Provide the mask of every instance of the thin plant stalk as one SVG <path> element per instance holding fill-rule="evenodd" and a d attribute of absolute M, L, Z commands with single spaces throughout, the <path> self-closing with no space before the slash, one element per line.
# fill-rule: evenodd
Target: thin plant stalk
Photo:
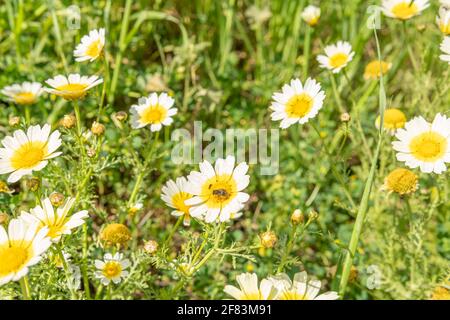
<path fill-rule="evenodd" d="M 23 299 L 24 300 L 31 300 L 30 290 L 27 276 L 25 276 L 21 278 L 19 282 L 20 282 Z"/>
<path fill-rule="evenodd" d="M 303 51 L 304 55 L 303 74 L 303 81 L 307 78 L 309 66 L 309 60 L 311 47 L 310 42 L 311 44 L 311 34 L 313 30 L 308 24 L 305 29 L 306 31 L 304 43 L 304 49 Z"/>
<path fill-rule="evenodd" d="M 76 294 L 72 285 L 72 277 L 69 268 L 62 251 L 60 244 L 55 245 L 56 251 L 62 263 L 65 274 L 67 285 L 71 294 L 71 296 L 73 300 L 76 299 Z"/>

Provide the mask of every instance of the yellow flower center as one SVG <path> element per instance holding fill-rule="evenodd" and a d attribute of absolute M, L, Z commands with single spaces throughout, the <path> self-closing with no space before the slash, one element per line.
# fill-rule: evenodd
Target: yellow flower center
<path fill-rule="evenodd" d="M 341 67 L 347 63 L 348 59 L 348 55 L 344 53 L 337 53 L 330 57 L 330 64 L 333 68 L 337 68 Z"/>
<path fill-rule="evenodd" d="M 15 103 L 24 105 L 28 105 L 33 103 L 36 101 L 36 97 L 34 93 L 30 92 L 22 92 L 15 95 L 14 98 Z"/>
<path fill-rule="evenodd" d="M 31 242 L 25 241 L 20 240 L 20 242 L 12 242 L 11 245 L 8 244 L 0 246 L 0 277 L 3 277 L 11 273 L 20 271 L 33 256 L 32 247 Z"/>
<path fill-rule="evenodd" d="M 414 192 L 417 188 L 417 184 L 418 178 L 413 172 L 407 169 L 399 168 L 394 170 L 387 176 L 385 184 L 388 190 L 395 192 L 402 195 L 407 194 Z"/>
<path fill-rule="evenodd" d="M 125 245 L 131 238 L 131 233 L 129 229 L 125 225 L 116 223 L 112 223 L 105 227 L 103 231 L 101 232 L 100 236 L 101 240 L 105 241 L 109 244 L 116 244 Z"/>
<path fill-rule="evenodd" d="M 447 147 L 447 141 L 444 137 L 439 134 L 435 132 L 430 131 L 421 134 L 413 138 L 410 143 L 409 147 L 414 157 L 422 161 L 429 162 L 433 162 L 441 158 L 445 154 Z"/>
<path fill-rule="evenodd" d="M 122 271 L 122 268 L 119 262 L 114 261 L 110 261 L 106 263 L 105 264 L 102 271 L 103 274 L 106 278 L 111 279 L 116 277 L 120 275 Z"/>
<path fill-rule="evenodd" d="M 86 94 L 86 89 L 88 85 L 84 84 L 74 83 L 70 84 L 68 84 L 57 87 L 56 90 L 60 91 L 60 92 L 56 94 L 59 95 L 68 100 L 73 100 L 81 98 L 85 96 Z"/>
<path fill-rule="evenodd" d="M 398 109 L 393 108 L 385 110 L 384 117 L 384 127 L 388 129 L 394 129 L 403 128 L 407 120 L 405 114 L 401 111 Z"/>
<path fill-rule="evenodd" d="M 309 298 L 305 295 L 307 294 L 299 294 L 297 291 L 293 290 L 285 290 L 279 297 L 280 300 L 309 300 Z"/>
<path fill-rule="evenodd" d="M 186 214 L 184 215 L 189 215 L 189 210 L 190 206 L 185 205 L 185 200 L 189 199 L 193 196 L 189 194 L 184 192 L 180 192 L 174 195 L 173 194 L 172 200 L 173 204 L 177 210 L 182 212 Z"/>
<path fill-rule="evenodd" d="M 442 33 L 444 33 L 446 35 L 450 35 L 450 23 L 447 23 L 447 24 L 443 22 L 440 22 L 439 25 L 439 27 Z"/>
<path fill-rule="evenodd" d="M 165 108 L 158 104 L 154 105 L 152 105 L 148 107 L 142 112 L 141 117 L 141 122 L 147 124 L 158 124 L 165 120 L 167 114 L 167 110 Z"/>
<path fill-rule="evenodd" d="M 65 228 L 64 227 L 64 223 L 56 223 L 53 225 L 47 225 L 49 229 L 48 233 L 48 237 L 52 238 L 53 239 L 58 237 L 61 236 Z"/>
<path fill-rule="evenodd" d="M 366 66 L 364 76 L 367 79 L 375 79 L 379 78 L 383 73 L 383 75 L 388 72 L 390 68 L 390 64 L 386 62 L 382 61 L 381 62 L 377 60 L 371 62 Z"/>
<path fill-rule="evenodd" d="M 285 110 L 288 116 L 288 117 L 295 118 L 301 118 L 308 114 L 310 111 L 313 105 L 313 99 L 308 94 L 304 93 L 297 95 L 295 95 L 290 98 L 286 105 L 286 110 Z"/>
<path fill-rule="evenodd" d="M 85 53 L 85 55 L 89 56 L 92 58 L 97 58 L 100 54 L 102 50 L 103 47 L 100 41 L 101 40 L 96 40 L 89 45 Z"/>
<path fill-rule="evenodd" d="M 393 12 L 394 16 L 400 19 L 405 20 L 410 18 L 417 14 L 418 10 L 418 8 L 414 2 L 412 1 L 405 1 L 395 5 L 392 9 L 392 14 Z"/>
<path fill-rule="evenodd" d="M 315 17 L 310 17 L 307 21 L 307 22 L 310 26 L 314 26 L 317 25 L 318 22 L 320 17 L 318 16 L 313 16 Z"/>
<path fill-rule="evenodd" d="M 260 292 L 246 292 L 243 290 L 242 290 L 243 292 L 240 298 L 240 300 L 263 300 L 263 298 Z"/>
<path fill-rule="evenodd" d="M 434 300 L 450 300 L 450 290 L 444 287 L 440 286 L 434 289 L 431 299 Z"/>
<path fill-rule="evenodd" d="M 221 208 L 227 205 L 234 197 L 237 193 L 237 188 L 236 183 L 233 177 L 229 175 L 225 174 L 220 176 L 215 176 L 207 180 L 204 184 L 202 188 L 201 196 L 209 208 Z"/>
<path fill-rule="evenodd" d="M 34 167 L 44 160 L 44 158 L 47 154 L 47 143 L 39 141 L 29 142 L 24 144 L 15 151 L 11 158 L 11 165 L 15 170 L 22 169 L 30 169 Z"/>

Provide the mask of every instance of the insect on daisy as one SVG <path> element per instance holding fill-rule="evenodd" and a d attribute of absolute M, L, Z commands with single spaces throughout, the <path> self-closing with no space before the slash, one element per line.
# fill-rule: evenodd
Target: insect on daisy
<path fill-rule="evenodd" d="M 389 71 L 393 64 L 383 61 L 380 62 L 379 60 L 375 60 L 373 61 L 372 61 L 366 66 L 364 74 L 364 79 L 367 80 L 371 79 L 375 80 L 379 79 L 381 75 L 385 75 Z"/>
<path fill-rule="evenodd" d="M 384 111 L 384 117 L 383 129 L 384 129 L 392 135 L 395 135 L 398 129 L 402 128 L 404 127 L 407 120 L 407 119 L 405 115 L 401 110 L 394 108 L 389 108 Z M 380 124 L 380 116 L 378 116 L 375 123 L 377 128 L 379 128 Z"/>
<path fill-rule="evenodd" d="M 74 198 L 68 198 L 64 205 L 55 209 L 54 208 L 49 198 L 42 199 L 42 206 L 39 205 L 27 212 L 23 211 L 22 212 L 19 218 L 22 219 L 28 223 L 37 223 L 41 228 L 46 227 L 48 230 L 48 235 L 55 243 L 60 241 L 62 235 L 70 235 L 73 229 L 85 223 L 85 220 L 88 216 L 88 210 L 83 210 L 70 215 L 69 214 L 74 204 L 75 200 Z"/>
<path fill-rule="evenodd" d="M 147 97 L 141 98 L 139 105 L 132 105 L 130 111 L 132 115 L 132 128 L 138 129 L 150 125 L 150 130 L 153 132 L 161 130 L 162 126 L 169 126 L 173 121 L 172 116 L 176 114 L 178 109 L 172 108 L 174 104 L 174 99 L 169 96 L 165 93 L 158 94 L 156 93 L 152 93 Z"/>
<path fill-rule="evenodd" d="M 80 99 L 85 97 L 89 89 L 90 89 L 102 83 L 103 79 L 95 75 L 90 77 L 86 76 L 82 76 L 78 74 L 69 74 L 67 77 L 62 75 L 58 75 L 51 79 L 46 80 L 47 84 L 53 88 L 45 88 L 44 90 L 50 93 L 61 97 L 67 100 L 75 100 Z"/>
<path fill-rule="evenodd" d="M 445 54 L 440 55 L 440 58 L 441 60 L 450 64 L 450 36 L 447 37 L 446 36 L 440 46 L 441 51 Z"/>
<path fill-rule="evenodd" d="M 281 120 L 280 127 L 284 129 L 296 123 L 304 124 L 310 119 L 314 118 L 322 107 L 325 98 L 325 94 L 319 83 L 312 79 L 308 78 L 303 86 L 299 79 L 295 79 L 291 80 L 290 84 L 286 84 L 282 87 L 282 91 L 274 93 L 272 97 L 273 101 L 270 107 L 270 109 L 274 111 L 271 115 L 271 120 L 276 121 Z"/>
<path fill-rule="evenodd" d="M 98 269 L 95 273 L 96 278 L 100 279 L 103 285 L 109 285 L 111 281 L 115 284 L 117 284 L 124 278 L 128 276 L 129 272 L 125 270 L 131 265 L 130 261 L 127 259 L 123 259 L 123 254 L 117 252 L 114 256 L 109 253 L 104 255 L 104 260 L 95 260 L 95 267 Z"/>
<path fill-rule="evenodd" d="M 320 8 L 317 7 L 313 5 L 308 5 L 303 11 L 301 15 L 303 19 L 308 25 L 313 26 L 317 25 L 318 22 L 320 18 L 321 12 Z"/>
<path fill-rule="evenodd" d="M 57 129 L 50 135 L 50 125 L 46 124 L 41 128 L 39 125 L 29 127 L 26 133 L 21 130 L 16 130 L 13 135 L 5 137 L 2 141 L 4 148 L 0 148 L 0 174 L 4 174 L 11 173 L 8 178 L 9 183 L 18 181 L 22 176 L 30 174 L 34 171 L 38 171 L 44 168 L 47 164 L 49 159 L 59 156 L 62 152 L 55 152 L 61 145 L 60 133 Z"/>
<path fill-rule="evenodd" d="M 212 223 L 218 220 L 222 222 L 228 221 L 233 214 L 238 212 L 242 209 L 242 205 L 249 200 L 249 194 L 242 192 L 249 185 L 249 176 L 246 174 L 248 170 L 248 166 L 244 161 L 235 167 L 235 157 L 229 156 L 225 159 L 218 158 L 214 167 L 206 160 L 199 164 L 200 172 L 192 171 L 188 177 L 188 183 L 186 186 L 186 191 L 194 196 L 184 202 L 186 205 L 193 206 L 188 210 L 191 216 L 197 218 L 204 218 L 207 223 Z"/>
<path fill-rule="evenodd" d="M 407 20 L 418 15 L 429 6 L 429 0 L 383 0 L 382 3 L 382 10 L 385 15 L 389 17 L 398 19 L 403 20 Z"/>
<path fill-rule="evenodd" d="M 27 274 L 29 267 L 38 263 L 41 259 L 44 252 L 50 247 L 51 243 L 50 239 L 46 236 L 48 231 L 46 228 L 39 229 L 38 224 L 28 224 L 20 219 L 12 219 L 8 226 L 8 231 L 0 224 L 0 285 L 4 285 L 10 281 L 17 281 Z"/>
<path fill-rule="evenodd" d="M 105 30 L 106 29 L 102 28 L 98 30 L 93 30 L 89 32 L 89 34 L 82 37 L 81 42 L 74 51 L 75 60 L 79 62 L 85 61 L 89 60 L 91 62 L 97 59 L 102 53 L 105 43 Z"/>
<path fill-rule="evenodd" d="M 334 73 L 339 73 L 353 58 L 356 53 L 352 51 L 352 47 L 349 42 L 343 41 L 339 41 L 333 45 L 326 46 L 324 50 L 326 55 L 319 55 L 316 60 L 320 63 L 320 67 L 331 70 Z"/>
<path fill-rule="evenodd" d="M 414 168 L 420 167 L 421 172 L 441 174 L 447 169 L 445 163 L 450 162 L 450 146 L 449 142 L 450 132 L 450 119 L 445 116 L 438 113 L 431 124 L 422 117 L 416 117 L 406 123 L 404 129 L 398 129 L 395 137 L 399 140 L 392 143 L 394 150 L 398 151 L 396 159 L 405 163 L 407 167 Z"/>
<path fill-rule="evenodd" d="M 293 282 L 289 277 L 289 276 L 283 273 L 273 277 L 268 278 L 276 289 L 277 291 L 276 300 L 335 300 L 339 298 L 337 292 L 331 291 L 318 295 L 321 287 L 321 281 L 317 280 L 308 280 L 307 273 L 303 271 L 294 275 Z"/>
<path fill-rule="evenodd" d="M 177 181 L 169 180 L 162 188 L 162 192 L 161 199 L 170 207 L 174 209 L 171 214 L 176 217 L 183 216 L 183 224 L 189 227 L 191 218 L 189 211 L 191 206 L 186 205 L 185 201 L 192 198 L 193 195 L 185 191 L 188 183 L 187 179 L 184 177 L 180 177 L 175 180 Z"/>
<path fill-rule="evenodd" d="M 12 84 L 14 85 L 4 87 L 0 92 L 7 97 L 7 100 L 15 103 L 21 105 L 29 105 L 33 104 L 37 102 L 38 98 L 43 92 L 42 85 L 36 82 L 24 82 L 21 84 Z"/>
<path fill-rule="evenodd" d="M 240 288 L 230 285 L 225 286 L 224 292 L 231 296 L 237 300 L 273 300 L 277 294 L 276 288 L 275 288 L 270 280 L 264 279 L 261 282 L 258 287 L 258 276 L 254 273 L 244 273 L 237 276 L 236 280 Z"/>

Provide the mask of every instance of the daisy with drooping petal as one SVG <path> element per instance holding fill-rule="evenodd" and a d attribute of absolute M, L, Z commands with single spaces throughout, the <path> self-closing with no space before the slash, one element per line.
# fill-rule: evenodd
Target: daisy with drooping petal
<path fill-rule="evenodd" d="M 386 16 L 402 20 L 407 20 L 418 15 L 429 6 L 429 0 L 383 0 L 382 3 L 382 10 Z"/>
<path fill-rule="evenodd" d="M 285 84 L 282 88 L 282 92 L 275 92 L 272 97 L 273 101 L 271 105 L 270 109 L 274 111 L 271 115 L 271 120 L 276 121 L 281 120 L 280 127 L 284 129 L 296 123 L 304 124 L 310 119 L 314 118 L 322 107 L 325 98 L 325 94 L 319 83 L 309 77 L 303 86 L 299 79 L 295 79 L 291 80 L 290 84 Z"/>
<path fill-rule="evenodd" d="M 69 215 L 75 201 L 75 198 L 68 198 L 64 205 L 59 207 L 55 210 L 49 198 L 42 199 L 42 206 L 37 206 L 28 212 L 22 211 L 22 212 L 19 218 L 22 219 L 28 223 L 37 223 L 41 228 L 46 227 L 48 230 L 48 235 L 52 240 L 54 242 L 58 242 L 61 238 L 61 236 L 71 234 L 71 230 L 85 223 L 85 219 L 89 216 L 87 210 L 83 210 L 73 214 Z"/>
<path fill-rule="evenodd" d="M 402 128 L 404 127 L 407 120 L 406 116 L 405 115 L 401 110 L 394 108 L 389 108 L 384 111 L 384 117 L 383 129 L 384 129 L 392 135 L 395 135 L 398 129 Z M 379 128 L 380 124 L 380 116 L 378 116 L 375 123 L 377 128 Z"/>
<path fill-rule="evenodd" d="M 379 62 L 381 61 L 378 60 L 374 60 L 367 65 L 365 69 L 364 75 L 364 79 L 369 80 L 369 79 L 373 79 L 375 80 L 379 79 L 381 75 L 385 75 L 390 69 L 392 66 L 392 64 L 384 61 Z"/>
<path fill-rule="evenodd" d="M 445 54 L 440 55 L 440 58 L 441 60 L 450 64 L 450 36 L 446 36 L 440 46 L 441 51 Z"/>
<path fill-rule="evenodd" d="M 223 291 L 237 300 L 273 300 L 277 294 L 277 292 L 273 285 L 271 281 L 264 279 L 261 282 L 258 287 L 258 276 L 254 273 L 244 273 L 236 276 L 236 281 L 238 282 L 239 288 L 231 285 L 226 285 Z"/>
<path fill-rule="evenodd" d="M 445 116 L 438 113 L 431 124 L 422 117 L 416 117 L 406 123 L 405 128 L 397 130 L 396 137 L 399 141 L 395 141 L 392 143 L 394 150 L 398 151 L 396 159 L 405 163 L 407 167 L 414 168 L 420 167 L 421 172 L 429 173 L 433 172 L 439 174 L 447 170 L 445 163 L 450 162 L 450 145 L 449 141 L 450 135 L 450 119 Z"/>
<path fill-rule="evenodd" d="M 132 128 L 138 129 L 150 125 L 150 130 L 153 132 L 161 130 L 162 126 L 169 126 L 173 121 L 172 116 L 176 114 L 178 109 L 172 108 L 174 104 L 174 99 L 169 96 L 165 93 L 157 94 L 158 93 L 153 93 L 145 98 L 141 98 L 140 104 L 131 106 L 130 111 L 132 115 Z"/>
<path fill-rule="evenodd" d="M 446 35 L 450 35 L 450 9 L 447 8 L 443 6 L 439 9 L 439 14 L 436 18 L 436 23 L 438 24 L 440 31 Z"/>
<path fill-rule="evenodd" d="M 320 8 L 317 7 L 313 5 L 308 5 L 303 11 L 301 15 L 303 19 L 308 25 L 313 26 L 317 25 L 318 22 L 320 18 L 321 12 Z"/>
<path fill-rule="evenodd" d="M 61 145 L 60 133 L 57 129 L 50 135 L 50 125 L 46 124 L 41 128 L 39 125 L 29 127 L 26 133 L 21 130 L 16 130 L 13 135 L 5 137 L 2 141 L 4 148 L 0 148 L 0 174 L 4 174 L 11 173 L 7 180 L 9 183 L 18 181 L 22 176 L 30 174 L 34 171 L 38 171 L 44 168 L 47 164 L 49 159 L 59 156 L 62 152 L 55 152 Z"/>
<path fill-rule="evenodd" d="M 89 34 L 82 37 L 81 42 L 74 51 L 75 60 L 79 62 L 88 60 L 91 62 L 95 60 L 102 54 L 103 48 L 105 44 L 105 30 L 106 29 L 102 28 L 98 30 L 93 30 L 89 32 Z"/>
<path fill-rule="evenodd" d="M 321 287 L 321 281 L 317 280 L 308 280 L 307 273 L 303 271 L 294 275 L 293 282 L 289 277 L 289 276 L 283 273 L 273 277 L 268 278 L 273 284 L 277 291 L 276 300 L 335 300 L 339 298 L 338 292 L 331 291 L 318 295 Z"/>
<path fill-rule="evenodd" d="M 130 261 L 127 259 L 123 259 L 123 254 L 117 252 L 114 256 L 109 253 L 104 255 L 104 260 L 95 260 L 95 267 L 98 269 L 95 273 L 96 278 L 100 279 L 103 285 L 109 285 L 111 281 L 115 284 L 117 284 L 124 278 L 128 276 L 129 272 L 125 270 L 131 265 Z"/>
<path fill-rule="evenodd" d="M 29 105 L 33 104 L 37 102 L 38 98 L 43 92 L 42 85 L 36 82 L 24 82 L 21 84 L 12 84 L 14 85 L 4 87 L 0 92 L 7 97 L 7 100 L 15 103 L 21 105 Z"/>
<path fill-rule="evenodd" d="M 51 244 L 50 240 L 46 235 L 48 231 L 44 228 L 38 230 L 38 224 L 28 224 L 19 219 L 12 219 L 8 226 L 8 231 L 0 224 L 0 286 L 12 281 L 17 281 L 27 274 L 29 267 L 38 263 L 41 259 L 44 252 L 48 249 Z"/>
<path fill-rule="evenodd" d="M 352 47 L 349 42 L 343 41 L 339 41 L 333 45 L 326 46 L 324 50 L 326 55 L 320 55 L 316 58 L 320 64 L 320 67 L 325 68 L 330 70 L 334 73 L 339 73 L 353 58 L 356 53 L 352 51 Z"/>
<path fill-rule="evenodd" d="M 235 157 L 229 156 L 225 159 L 218 158 L 214 167 L 206 160 L 199 164 L 200 172 L 192 171 L 188 177 L 188 183 L 185 188 L 187 192 L 193 195 L 193 197 L 185 201 L 186 205 L 193 206 L 188 210 L 191 216 L 197 218 L 203 217 L 208 224 L 218 220 L 222 222 L 229 220 L 232 214 L 239 212 L 242 208 L 243 204 L 248 201 L 249 197 L 247 193 L 241 192 L 249 185 L 249 176 L 246 174 L 248 170 L 248 166 L 244 161 L 235 167 Z"/>
<path fill-rule="evenodd" d="M 398 168 L 389 173 L 389 175 L 385 179 L 384 184 L 380 190 L 387 191 L 390 193 L 394 192 L 400 195 L 410 194 L 414 192 L 418 189 L 418 176 L 411 171 L 407 169 L 402 168 Z"/>
<path fill-rule="evenodd" d="M 49 93 L 60 96 L 67 100 L 75 100 L 80 99 L 85 97 L 89 89 L 90 89 L 102 83 L 103 79 L 95 75 L 90 77 L 86 76 L 82 76 L 78 74 L 69 74 L 68 77 L 61 75 L 59 75 L 51 79 L 46 80 L 47 84 L 52 87 L 43 89 Z"/>
<path fill-rule="evenodd" d="M 174 209 L 171 214 L 176 217 L 183 216 L 183 223 L 185 226 L 189 226 L 191 217 L 189 212 L 190 206 L 186 205 L 185 201 L 192 198 L 193 195 L 185 191 L 188 183 L 187 179 L 184 177 L 180 177 L 176 179 L 176 182 L 169 180 L 162 188 L 162 193 L 161 197 L 164 202 L 170 207 Z"/>

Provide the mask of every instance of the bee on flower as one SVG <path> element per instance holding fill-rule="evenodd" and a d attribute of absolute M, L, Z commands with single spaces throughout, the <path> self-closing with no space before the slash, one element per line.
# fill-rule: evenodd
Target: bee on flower
<path fill-rule="evenodd" d="M 309 77 L 303 85 L 299 79 L 292 79 L 290 84 L 286 84 L 282 87 L 282 91 L 274 93 L 272 97 L 273 101 L 270 107 L 273 112 L 270 118 L 274 121 L 280 121 L 281 119 L 280 127 L 284 129 L 296 123 L 304 124 L 316 116 L 323 105 L 325 94 L 319 83 Z"/>
<path fill-rule="evenodd" d="M 24 82 L 21 84 L 12 84 L 14 85 L 4 87 L 1 91 L 2 94 L 6 96 L 8 101 L 12 102 L 19 105 L 30 105 L 36 103 L 39 97 L 43 93 L 42 84 L 35 82 Z"/>
<path fill-rule="evenodd" d="M 326 55 L 319 55 L 317 58 L 321 68 L 328 69 L 335 73 L 339 73 L 342 69 L 346 67 L 353 58 L 355 53 L 352 49 L 351 44 L 345 41 L 339 41 L 333 45 L 326 46 L 324 50 Z"/>
<path fill-rule="evenodd" d="M 248 186 L 250 177 L 246 174 L 248 170 L 248 166 L 244 161 L 235 167 L 235 158 L 229 155 L 226 159 L 218 158 L 214 167 L 206 160 L 199 164 L 200 172 L 195 171 L 191 172 L 187 178 L 186 191 L 194 196 L 184 202 L 191 207 L 188 212 L 192 217 L 199 218 L 203 218 L 208 224 L 218 220 L 222 222 L 229 220 L 232 214 L 239 212 L 242 208 L 243 204 L 248 201 L 249 197 L 247 193 L 241 192 Z"/>
<path fill-rule="evenodd" d="M 445 54 L 440 55 L 440 58 L 441 60 L 450 64 L 450 36 L 446 36 L 448 37 L 445 37 L 440 46 L 441 51 Z"/>
<path fill-rule="evenodd" d="M 308 5 L 303 11 L 301 15 L 304 21 L 310 26 L 315 26 L 317 25 L 320 18 L 321 12 L 320 8 L 317 7 L 313 5 Z"/>
<path fill-rule="evenodd" d="M 186 227 L 190 225 L 191 216 L 189 212 L 191 206 L 186 205 L 185 201 L 192 198 L 194 196 L 186 191 L 186 189 L 188 182 L 185 177 L 178 177 L 175 182 L 172 180 L 167 181 L 165 185 L 162 188 L 162 193 L 161 198 L 166 204 L 168 206 L 174 209 L 171 214 L 176 217 L 183 216 L 183 223 Z"/>
<path fill-rule="evenodd" d="M 405 124 L 407 121 L 406 115 L 400 110 L 395 108 L 389 108 L 384 111 L 384 114 L 383 129 L 393 136 L 397 131 L 398 129 L 403 128 L 404 128 Z M 375 122 L 376 127 L 379 128 L 380 126 L 381 118 L 382 117 L 378 116 Z"/>
<path fill-rule="evenodd" d="M 48 163 L 48 160 L 59 156 L 62 152 L 55 152 L 61 145 L 60 132 L 57 130 L 50 134 L 51 129 L 49 124 L 45 124 L 42 128 L 38 125 L 29 127 L 26 133 L 22 130 L 16 130 L 13 135 L 5 137 L 2 141 L 3 148 L 0 148 L 0 174 L 4 174 L 11 173 L 7 180 L 10 183 L 18 181 L 22 177 L 36 171 L 42 170 Z"/>
<path fill-rule="evenodd" d="M 78 74 L 69 74 L 67 77 L 63 75 L 58 75 L 51 79 L 44 81 L 52 88 L 43 88 L 47 92 L 59 96 L 65 99 L 70 101 L 79 99 L 84 98 L 90 89 L 102 83 L 103 79 L 95 75 L 91 76 L 82 76 Z"/>
<path fill-rule="evenodd" d="M 157 93 L 151 93 L 148 97 L 139 99 L 141 100 L 138 105 L 132 105 L 130 110 L 131 114 L 131 121 L 133 129 L 138 129 L 149 125 L 152 132 L 155 132 L 161 130 L 162 126 L 169 126 L 173 121 L 173 117 L 177 112 L 177 108 L 173 108 L 174 103 L 174 99 L 167 95 L 167 93 L 162 93 L 158 95 Z"/>
<path fill-rule="evenodd" d="M 105 31 L 104 27 L 99 29 L 90 31 L 88 35 L 86 35 L 81 38 L 81 42 L 74 51 L 75 60 L 79 62 L 85 61 L 89 61 L 91 62 L 97 59 L 102 54 L 105 43 Z"/>
<path fill-rule="evenodd" d="M 321 288 L 321 281 L 317 280 L 308 280 L 307 272 L 303 271 L 294 275 L 293 281 L 292 282 L 288 275 L 283 273 L 273 277 L 269 277 L 268 280 L 271 281 L 277 292 L 275 299 L 278 300 L 335 300 L 339 298 L 337 292 L 331 291 L 318 295 Z"/>
<path fill-rule="evenodd" d="M 379 79 L 382 75 L 386 75 L 391 68 L 393 63 L 389 63 L 384 61 L 375 60 L 373 61 L 372 61 L 366 66 L 364 74 L 364 79 L 367 80 L 371 80 L 369 79 L 375 80 Z"/>
<path fill-rule="evenodd" d="M 263 279 L 258 286 L 258 276 L 254 273 L 244 273 L 237 276 L 236 280 L 240 288 L 230 285 L 225 286 L 224 292 L 232 297 L 237 300 L 274 300 L 278 293 L 276 289 L 271 281 L 267 279 Z"/>
<path fill-rule="evenodd" d="M 83 210 L 69 215 L 75 202 L 75 199 L 69 197 L 66 201 L 64 205 L 55 209 L 52 204 L 49 198 L 46 198 L 41 201 L 42 206 L 39 205 L 27 212 L 23 211 L 22 212 L 19 218 L 31 224 L 36 222 L 41 228 L 46 227 L 48 230 L 48 236 L 55 243 L 60 241 L 62 235 L 68 235 L 72 233 L 72 230 L 80 226 L 85 223 L 85 220 L 88 216 L 88 210 Z"/>
<path fill-rule="evenodd" d="M 28 273 L 30 267 L 38 263 L 51 244 L 50 238 L 46 236 L 48 232 L 47 228 L 39 228 L 38 224 L 28 224 L 20 219 L 12 219 L 9 224 L 7 231 L 4 226 L 0 225 L 0 286 L 12 281 L 18 281 Z"/>
<path fill-rule="evenodd" d="M 126 269 L 131 265 L 130 261 L 127 259 L 123 259 L 123 253 L 117 253 L 113 255 L 109 253 L 106 253 L 103 260 L 95 260 L 95 266 L 97 270 L 95 273 L 95 277 L 99 279 L 103 285 L 107 286 L 112 282 L 116 284 L 120 283 L 122 279 L 127 277 L 129 273 Z"/>
<path fill-rule="evenodd" d="M 445 116 L 437 113 L 432 123 L 427 122 L 422 116 L 416 117 L 406 123 L 404 129 L 398 129 L 395 137 L 399 140 L 392 143 L 393 147 L 397 152 L 397 160 L 405 163 L 410 168 L 415 168 L 419 167 L 422 172 L 427 173 L 433 173 L 440 174 L 447 170 L 445 163 L 450 163 L 450 119 Z"/>
<path fill-rule="evenodd" d="M 382 10 L 385 15 L 392 18 L 403 20 L 407 20 L 421 14 L 425 9 L 429 7 L 429 0 L 413 0 L 415 1 L 407 0 L 382 0 Z"/>

